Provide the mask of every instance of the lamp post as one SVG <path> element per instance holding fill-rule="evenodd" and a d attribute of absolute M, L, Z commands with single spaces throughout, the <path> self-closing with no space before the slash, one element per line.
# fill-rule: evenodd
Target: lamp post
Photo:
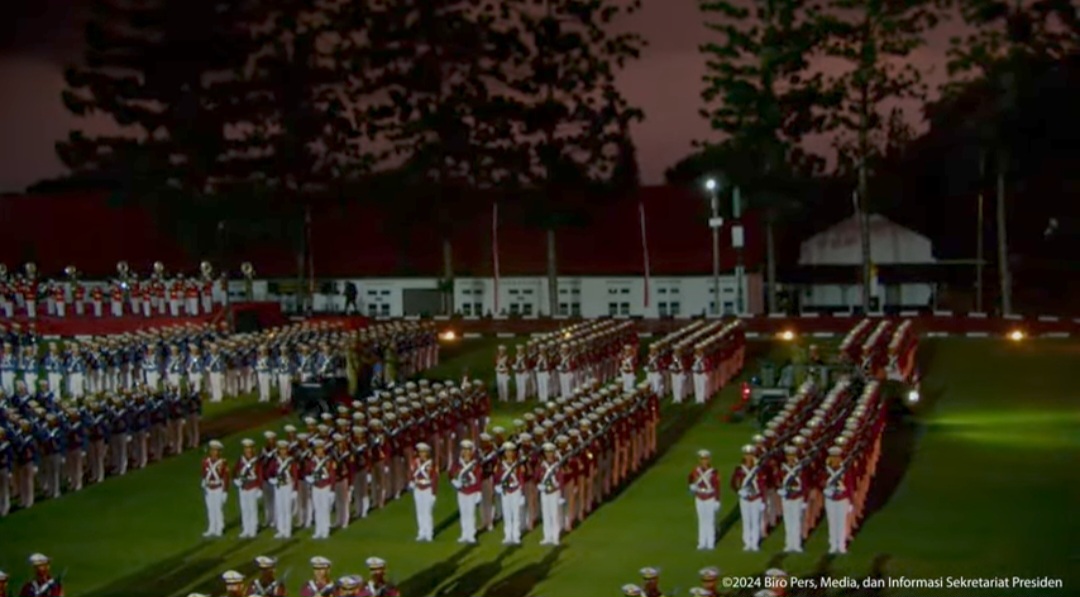
<path fill-rule="evenodd" d="M 719 231 L 724 221 L 719 214 L 719 182 L 714 178 L 708 178 L 705 183 L 705 187 L 710 195 L 711 215 L 709 223 L 712 232 L 713 284 L 713 307 L 712 312 L 715 316 L 720 314 L 720 268 L 719 245 Z"/>
<path fill-rule="evenodd" d="M 745 304 L 743 295 L 745 271 L 743 259 L 744 235 L 744 230 L 741 223 L 742 207 L 741 193 L 739 187 L 734 187 L 732 199 L 733 204 L 732 245 L 735 250 L 736 258 L 735 276 L 736 282 L 736 314 L 740 315 L 745 312 Z"/>

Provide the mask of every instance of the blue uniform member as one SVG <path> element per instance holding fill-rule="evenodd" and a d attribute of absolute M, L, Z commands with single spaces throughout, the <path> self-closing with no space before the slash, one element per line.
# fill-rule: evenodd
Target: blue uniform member
<path fill-rule="evenodd" d="M 132 415 L 131 419 L 132 453 L 132 466 L 139 469 L 144 468 L 149 460 L 149 437 L 151 424 L 150 415 L 150 409 L 145 396 L 140 390 L 131 394 L 134 400 L 131 407 Z"/>
<path fill-rule="evenodd" d="M 200 424 L 202 409 L 202 402 L 201 395 L 195 392 L 177 387 L 176 391 L 180 392 L 186 405 L 183 425 L 187 438 L 187 445 L 192 448 L 199 446 L 200 442 Z"/>
<path fill-rule="evenodd" d="M 43 361 L 43 366 L 49 386 L 58 395 L 64 391 L 63 381 L 65 368 L 64 356 L 60 351 L 60 347 L 54 342 L 49 344 L 48 352 Z"/>
<path fill-rule="evenodd" d="M 5 343 L 0 354 L 0 386 L 6 394 L 10 395 L 14 393 L 16 376 L 18 371 L 18 358 L 14 351 L 14 346 L 9 342 Z"/>
<path fill-rule="evenodd" d="M 188 389 L 193 392 L 200 393 L 203 387 L 203 380 L 205 376 L 206 368 L 205 360 L 198 345 L 190 345 L 190 354 L 187 363 L 187 375 Z"/>
<path fill-rule="evenodd" d="M 81 413 L 73 407 L 67 407 L 64 412 L 66 419 L 65 436 L 65 454 L 64 458 L 65 474 L 69 488 L 72 492 L 82 490 L 84 478 L 84 459 L 87 453 L 87 436 L 86 431 Z"/>
<path fill-rule="evenodd" d="M 38 442 L 31 423 L 28 419 L 21 419 L 18 433 L 14 439 L 15 449 L 15 465 L 16 487 L 19 494 L 20 506 L 24 508 L 32 507 L 35 500 L 35 476 L 37 471 L 38 457 Z"/>
<path fill-rule="evenodd" d="M 123 397 L 117 396 L 113 398 L 108 417 L 110 428 L 108 442 L 109 451 L 112 457 L 112 466 L 113 474 L 120 476 L 125 475 L 128 469 L 129 461 L 129 445 L 132 440 L 131 433 L 131 422 L 132 414 L 127 403 Z"/>
<path fill-rule="evenodd" d="M 42 485 L 44 492 L 48 497 L 57 498 L 61 496 L 61 482 L 63 455 L 66 450 L 66 443 L 65 430 L 62 425 L 62 421 L 53 413 L 48 413 L 45 419 L 47 424 L 41 431 L 39 439 L 42 451 Z"/>
<path fill-rule="evenodd" d="M 168 441 L 169 403 L 163 393 L 149 391 L 147 387 L 142 387 L 138 390 L 146 395 L 146 403 L 149 416 L 149 456 L 155 461 L 163 459 Z"/>
<path fill-rule="evenodd" d="M 161 371 L 161 361 L 157 346 L 150 345 L 145 347 L 145 353 L 141 362 L 141 367 L 143 379 L 152 392 L 160 390 Z"/>
<path fill-rule="evenodd" d="M 64 368 L 67 375 L 68 387 L 67 386 L 68 394 L 72 399 L 79 400 L 83 398 L 86 388 L 86 382 L 87 364 L 85 356 L 77 344 L 71 346 L 70 352 L 67 357 L 64 364 Z"/>
<path fill-rule="evenodd" d="M 11 489 L 13 482 L 14 469 L 15 465 L 15 448 L 8 435 L 7 428 L 0 424 L 0 517 L 4 517 L 10 512 L 11 500 Z"/>
<path fill-rule="evenodd" d="M 169 349 L 169 353 L 165 360 L 165 370 L 168 384 L 180 387 L 183 375 L 186 371 L 186 364 L 184 356 L 180 351 L 180 347 L 176 345 L 170 345 Z"/>
<path fill-rule="evenodd" d="M 106 447 L 111 430 L 108 412 L 104 403 L 97 401 L 92 401 L 89 406 L 85 422 L 87 437 L 87 450 L 89 473 L 89 477 L 92 482 L 99 483 L 103 481 L 105 477 L 106 467 L 105 463 Z"/>
<path fill-rule="evenodd" d="M 273 368 L 268 346 L 263 345 L 259 347 L 254 367 L 259 391 L 259 402 L 270 402 L 271 390 L 273 376 Z"/>
<path fill-rule="evenodd" d="M 276 358 L 274 360 L 274 372 L 277 377 L 277 382 L 279 394 L 279 400 L 282 405 L 291 403 L 292 397 L 292 385 L 294 377 L 296 373 L 293 359 L 289 347 L 282 344 L 278 349 Z"/>
<path fill-rule="evenodd" d="M 224 395 L 227 363 L 217 344 L 210 344 L 207 367 L 208 375 L 208 382 L 211 402 L 222 402 Z"/>
<path fill-rule="evenodd" d="M 37 355 L 37 346 L 28 346 L 21 347 L 21 353 L 19 361 L 19 368 L 22 373 L 23 379 L 26 383 L 28 388 L 36 388 L 40 366 L 40 361 Z"/>

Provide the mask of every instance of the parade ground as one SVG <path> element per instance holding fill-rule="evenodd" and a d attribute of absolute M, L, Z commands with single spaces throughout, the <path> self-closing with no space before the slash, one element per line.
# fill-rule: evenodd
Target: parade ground
<path fill-rule="evenodd" d="M 458 545 L 457 507 L 449 483 L 441 483 L 436 509 L 436 537 L 433 543 L 417 543 L 413 501 L 408 495 L 318 542 L 307 529 L 282 542 L 265 530 L 254 540 L 239 540 L 237 496 L 229 496 L 225 539 L 202 539 L 207 520 L 199 482 L 198 450 L 0 519 L 0 568 L 11 574 L 14 587 L 25 579 L 29 553 L 48 553 L 69 594 L 80 597 L 183 597 L 193 591 L 220 594 L 219 574 L 231 568 L 251 574 L 256 555 L 276 555 L 291 595 L 309 574 L 308 559 L 318 554 L 333 560 L 333 574 L 364 573 L 364 559 L 375 554 L 388 561 L 388 575 L 406 596 L 581 597 L 617 594 L 621 584 L 638 581 L 638 569 L 647 565 L 661 568 L 661 586 L 668 595 L 687 595 L 702 566 L 718 566 L 727 579 L 761 574 L 766 568 L 779 567 L 800 578 L 823 573 L 840 583 L 874 576 L 888 579 L 1009 578 L 1059 580 L 1065 588 L 972 590 L 937 588 L 791 590 L 788 595 L 1067 595 L 1080 593 L 1080 519 L 1073 511 L 1080 500 L 1076 463 L 1080 462 L 1080 420 L 1074 375 L 1080 362 L 1080 341 L 1032 339 L 1021 342 L 992 339 L 923 339 L 920 349 L 923 388 L 913 416 L 897 417 L 887 432 L 880 469 L 868 499 L 868 515 L 845 556 L 827 557 L 824 523 L 814 531 L 803 554 L 784 556 L 782 531 L 773 531 L 758 554 L 742 552 L 737 502 L 725 484 L 743 445 L 757 429 L 754 419 L 728 420 L 739 395 L 736 383 L 706 406 L 664 404 L 659 458 L 620 494 L 586 519 L 555 548 L 539 546 L 540 531 L 527 534 L 521 547 L 503 547 L 501 529 L 481 535 L 478 545 Z M 685 481 L 700 448 L 710 449 L 724 485 L 716 551 L 696 551 L 695 509 Z M 274 410 L 242 402 L 206 413 L 204 440 L 220 436 L 230 459 L 237 457 L 240 439 L 286 424 Z M 427 377 L 459 377 L 464 373 L 491 381 L 495 339 L 477 339 L 445 347 L 441 366 Z M 497 423 L 508 423 L 522 407 L 495 404 Z M 756 341 L 753 350 L 759 355 L 788 349 L 786 344 Z M 748 358 L 746 377 L 755 369 L 754 358 Z"/>

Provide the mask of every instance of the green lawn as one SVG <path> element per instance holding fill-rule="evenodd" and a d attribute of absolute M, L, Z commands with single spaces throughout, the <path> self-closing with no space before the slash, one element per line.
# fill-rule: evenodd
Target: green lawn
<path fill-rule="evenodd" d="M 1080 589 L 1077 561 L 1078 518 L 1069 510 L 1080 502 L 1075 470 L 1080 454 L 1080 418 L 1068 375 L 1080 360 L 1080 343 L 1041 341 L 1018 345 L 989 341 L 940 340 L 924 343 L 927 356 L 923 409 L 913 424 L 891 431 L 878 484 L 885 491 L 845 558 L 826 560 L 824 527 L 814 532 L 805 555 L 785 558 L 779 554 L 783 538 L 774 532 L 759 554 L 743 554 L 731 492 L 724 494 L 721 540 L 715 553 L 695 552 L 696 525 L 685 478 L 698 448 L 709 447 L 725 477 L 738 458 L 738 448 L 755 431 L 751 422 L 726 423 L 721 416 L 737 395 L 733 386 L 705 410 L 691 406 L 667 407 L 661 434 L 668 451 L 616 499 L 596 512 L 556 550 L 538 547 L 538 533 L 528 534 L 523 548 L 503 548 L 500 529 L 469 548 L 457 545 L 456 503 L 445 482 L 435 510 L 439 535 L 433 544 L 416 544 L 412 500 L 407 497 L 319 543 L 306 530 L 287 543 L 274 540 L 265 532 L 256 540 L 238 540 L 236 495 L 231 495 L 226 509 L 230 526 L 225 540 L 202 540 L 205 518 L 196 472 L 199 455 L 192 453 L 0 520 L 0 567 L 22 580 L 27 554 L 40 550 L 54 557 L 56 571 L 67 570 L 68 594 L 97 597 L 183 596 L 196 588 L 218 590 L 215 577 L 229 567 L 251 571 L 250 560 L 263 552 L 279 556 L 293 589 L 307 576 L 306 560 L 317 553 L 335 560 L 335 574 L 362 572 L 364 557 L 377 554 L 390 562 L 390 574 L 410 596 L 430 595 L 515 597 L 617 594 L 619 585 L 637 580 L 636 570 L 645 564 L 662 567 L 663 586 L 686 595 L 702 565 L 718 565 L 729 575 L 755 574 L 774 564 L 802 576 L 817 571 L 862 577 L 877 569 L 890 576 L 1048 576 L 1064 579 L 1066 591 L 980 591 L 988 595 L 1076 594 Z M 463 368 L 490 381 L 495 341 L 479 340 L 444 349 L 444 363 L 432 376 L 460 378 Z M 888 595 L 965 595 L 965 591 L 908 591 Z M 235 455 L 240 436 L 227 438 L 229 454 Z M 512 419 L 515 413 L 503 411 L 497 421 Z"/>

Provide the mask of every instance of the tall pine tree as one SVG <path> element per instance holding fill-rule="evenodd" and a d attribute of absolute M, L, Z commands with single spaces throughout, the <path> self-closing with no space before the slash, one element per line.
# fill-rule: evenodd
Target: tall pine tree
<path fill-rule="evenodd" d="M 774 227 L 782 212 L 792 209 L 793 198 L 780 190 L 791 186 L 778 184 L 792 171 L 791 165 L 806 159 L 799 145 L 805 135 L 821 131 L 825 124 L 823 109 L 827 103 L 822 75 L 810 73 L 808 61 L 819 43 L 819 19 L 814 2 L 807 0 L 757 0 L 748 6 L 727 0 L 700 0 L 699 8 L 709 20 L 706 26 L 720 38 L 700 46 L 707 67 L 702 95 L 706 108 L 701 111 L 713 129 L 727 137 L 721 147 L 703 153 L 721 160 L 714 166 L 745 191 L 751 205 L 763 209 L 766 219 L 768 309 L 777 309 Z"/>
<path fill-rule="evenodd" d="M 513 57 L 517 75 L 511 84 L 515 93 L 513 127 L 522 149 L 516 182 L 524 188 L 529 204 L 529 221 L 545 230 L 549 309 L 551 316 L 559 314 L 557 231 L 581 218 L 575 206 L 599 186 L 614 182 L 622 193 L 634 193 L 638 175 L 625 161 L 634 157 L 628 127 L 644 115 L 629 104 L 615 85 L 615 78 L 630 60 L 638 59 L 646 41 L 634 32 L 617 30 L 619 20 L 639 10 L 641 0 L 511 0 L 512 18 L 524 33 Z"/>
<path fill-rule="evenodd" d="M 120 181 L 126 195 L 152 203 L 161 221 L 192 221 L 188 215 L 213 188 L 213 179 L 221 173 L 222 157 L 227 149 L 226 132 L 230 91 L 227 80 L 246 60 L 250 50 L 241 29 L 242 19 L 236 3 L 214 0 L 196 0 L 180 3 L 158 0 L 92 0 L 86 34 L 86 48 L 80 64 L 65 72 L 67 87 L 62 95 L 65 106 L 76 116 L 107 115 L 123 132 L 92 137 L 76 129 L 66 141 L 56 144 L 59 157 L 76 174 L 102 175 Z M 179 236 L 197 245 L 198 230 L 187 230 Z"/>
<path fill-rule="evenodd" d="M 951 38 L 948 67 L 952 79 L 945 89 L 946 102 L 959 100 L 965 89 L 973 85 L 981 88 L 984 102 L 967 113 L 967 126 L 972 129 L 984 149 L 983 170 L 986 163 L 992 164 L 995 174 L 994 186 L 996 195 L 995 211 L 1001 311 L 1004 316 L 1012 313 L 1012 274 L 1009 262 L 1008 233 L 1007 179 L 1016 148 L 1027 143 L 1018 127 L 1018 94 L 1020 89 L 1027 88 L 1041 69 L 1031 67 L 1061 60 L 1080 49 L 1080 9 L 1068 0 L 1038 0 L 1031 2 L 992 0 L 959 0 L 961 12 L 972 33 Z"/>
<path fill-rule="evenodd" d="M 942 2 L 938 0 L 830 0 L 828 13 L 819 21 L 823 32 L 828 35 L 826 49 L 828 54 L 847 63 L 849 69 L 831 81 L 840 99 L 831 115 L 841 153 L 852 156 L 857 176 L 856 214 L 860 222 L 862 274 L 862 310 L 867 313 L 871 308 L 872 277 L 869 213 L 873 199 L 870 195 L 870 163 L 883 151 L 887 142 L 888 108 L 895 100 L 926 97 L 921 74 L 916 66 L 906 60 L 918 48 L 926 44 L 926 33 L 938 24 Z"/>
<path fill-rule="evenodd" d="M 372 8 L 371 42 L 377 49 L 371 77 L 390 99 L 385 137 L 403 168 L 408 188 L 398 206 L 409 206 L 410 217 L 424 220 L 438 231 L 443 253 L 443 279 L 441 286 L 444 312 L 452 314 L 454 266 L 452 241 L 455 222 L 471 215 L 476 190 L 502 185 L 509 177 L 512 168 L 506 161 L 511 138 L 505 135 L 504 119 L 495 116 L 506 109 L 499 96 L 511 80 L 508 70 L 516 39 L 505 4 L 494 0 L 387 0 Z"/>

